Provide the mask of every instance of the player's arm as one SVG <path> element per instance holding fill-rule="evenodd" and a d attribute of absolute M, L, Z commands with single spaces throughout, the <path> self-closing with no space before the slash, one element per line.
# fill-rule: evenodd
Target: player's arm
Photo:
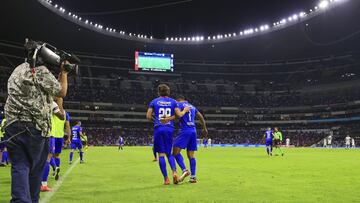
<path fill-rule="evenodd" d="M 169 117 L 161 118 L 160 121 L 162 124 L 165 124 L 171 121 L 171 120 L 175 120 L 176 118 L 180 118 L 184 116 L 188 111 L 189 113 L 190 107 L 185 107 L 182 111 L 178 108 L 175 108 L 175 115 Z"/>
<path fill-rule="evenodd" d="M 205 136 L 206 139 L 208 135 L 207 125 L 206 127 L 206 122 L 202 114 L 198 111 L 197 111 L 196 115 L 199 119 L 200 120 L 200 124 L 202 125 L 204 135 L 202 136 Z"/>
<path fill-rule="evenodd" d="M 171 120 L 175 120 L 176 118 L 176 117 L 174 114 L 173 116 L 160 118 L 160 122 L 163 124 L 165 124 L 171 121 Z"/>
<path fill-rule="evenodd" d="M 83 138 L 85 136 L 83 132 L 81 127 L 80 127 L 78 132 L 79 132 L 80 137 Z"/>
<path fill-rule="evenodd" d="M 51 108 L 53 112 L 53 114 L 61 120 L 65 120 L 65 114 L 64 114 L 62 98 L 61 99 L 56 97 L 55 96 L 54 101 L 51 106 Z"/>
<path fill-rule="evenodd" d="M 176 118 L 180 118 L 184 116 L 188 111 L 189 113 L 190 107 L 185 107 L 181 112 L 180 108 L 175 108 L 175 114 Z"/>
<path fill-rule="evenodd" d="M 146 115 L 146 117 L 149 121 L 154 122 L 155 120 L 153 117 L 153 108 L 148 108 Z"/>
<path fill-rule="evenodd" d="M 71 136 L 71 132 L 70 121 L 68 118 L 65 123 L 65 129 L 68 136 L 67 140 L 67 144 L 68 143 L 72 142 L 70 140 Z"/>

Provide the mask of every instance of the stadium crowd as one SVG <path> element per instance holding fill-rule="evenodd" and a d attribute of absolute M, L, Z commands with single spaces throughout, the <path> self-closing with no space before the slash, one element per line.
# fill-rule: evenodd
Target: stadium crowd
<path fill-rule="evenodd" d="M 65 99 L 65 103 L 69 101 L 78 102 L 97 102 L 147 106 L 156 95 L 156 86 L 165 81 L 171 88 L 171 94 L 175 96 L 179 94 L 186 96 L 191 103 L 198 107 L 222 107 L 266 108 L 327 105 L 352 102 L 360 99 L 360 92 L 358 88 L 346 88 L 346 90 L 334 92 L 328 91 L 307 92 L 293 87 L 315 86 L 319 84 L 329 84 L 333 81 L 344 82 L 358 79 L 358 74 L 348 75 L 346 69 L 334 72 L 328 77 L 322 77 L 324 73 L 311 71 L 300 74 L 288 74 L 287 79 L 292 78 L 292 83 L 287 82 L 281 83 L 283 76 L 276 78 L 272 81 L 265 80 L 261 81 L 254 80 L 258 75 L 248 77 L 240 76 L 247 79 L 245 83 L 238 78 L 229 76 L 219 79 L 214 79 L 195 76 L 188 78 L 184 76 L 174 77 L 151 76 L 122 74 L 117 74 L 115 70 L 94 69 L 83 71 L 81 77 L 70 77 L 69 82 L 68 94 Z M 115 145 L 118 138 L 121 134 L 127 145 L 147 145 L 152 143 L 152 131 L 150 126 L 141 126 L 126 127 L 122 124 L 122 129 L 98 125 L 85 128 L 89 138 L 89 145 Z M 250 144 L 262 144 L 263 128 L 236 126 L 236 124 L 225 129 L 209 128 L 209 136 L 213 139 L 213 143 Z M 302 126 L 297 125 L 284 130 L 284 139 L 289 137 L 294 146 L 309 146 L 317 142 L 327 135 L 322 132 L 310 132 L 305 130 L 316 127 L 310 125 Z M 0 69 L 0 98 L 5 101 L 7 80 L 13 69 L 4 67 Z M 257 117 L 258 111 L 246 113 L 246 120 L 275 120 L 275 114 L 268 112 L 263 112 L 267 117 Z M 103 121 L 102 115 L 93 114 L 87 115 L 89 119 Z M 235 118 L 220 118 L 216 120 L 231 120 L 237 122 Z M 303 115 L 297 119 L 306 119 Z M 331 66 L 344 65 L 335 63 Z M 314 115 L 312 118 L 321 118 Z M 331 117 L 336 119 L 336 114 Z"/>
<path fill-rule="evenodd" d="M 123 138 L 126 146 L 143 146 L 152 144 L 153 129 L 140 126 L 136 127 L 135 126 L 130 128 L 114 128 L 90 127 L 88 128 L 84 127 L 84 130 L 87 134 L 90 145 L 99 146 L 106 146 L 117 145 L 120 134 Z M 264 144 L 263 135 L 264 137 L 265 128 L 250 127 L 236 128 L 232 127 L 232 128 L 219 129 L 211 128 L 209 130 L 209 136 L 212 140 L 214 145 L 215 144 Z M 291 144 L 295 146 L 310 146 L 318 142 L 323 138 L 327 136 L 328 134 L 324 132 L 308 131 L 304 131 L 300 130 L 296 131 L 287 131 L 283 131 L 284 139 L 288 138 L 291 140 Z M 200 132 L 197 139 L 203 139 Z"/>
<path fill-rule="evenodd" d="M 173 91 L 171 95 L 183 94 L 194 104 L 198 106 L 207 106 L 220 107 L 222 106 L 258 108 L 267 107 L 281 107 L 313 105 L 326 105 L 349 102 L 351 101 L 360 100 L 360 91 L 356 90 L 339 92 L 335 94 L 312 94 L 301 94 L 298 92 L 291 91 L 287 92 L 260 92 L 256 93 L 252 92 L 240 92 L 236 91 L 229 93 L 219 91 L 216 97 L 211 96 L 215 94 L 205 88 L 200 90 L 191 92 Z M 129 86 L 125 88 L 114 86 L 108 87 L 98 86 L 94 86 L 91 88 L 88 86 L 82 85 L 69 88 L 69 94 L 67 99 L 71 101 L 107 102 L 111 103 L 132 104 L 141 104 L 146 105 L 152 98 L 156 97 L 156 89 L 144 90 L 135 86 Z"/>

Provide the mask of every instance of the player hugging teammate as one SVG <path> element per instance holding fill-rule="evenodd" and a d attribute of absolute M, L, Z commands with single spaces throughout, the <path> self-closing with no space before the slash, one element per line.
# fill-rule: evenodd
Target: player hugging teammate
<path fill-rule="evenodd" d="M 174 99 L 170 98 L 170 88 L 164 84 L 158 85 L 158 91 L 159 97 L 150 102 L 146 115 L 147 119 L 154 122 L 154 152 L 158 153 L 160 169 L 164 178 L 164 184 L 169 186 L 170 182 L 168 176 L 166 167 L 165 156 L 167 157 L 170 166 L 172 170 L 173 182 L 175 185 L 184 180 L 184 178 L 190 175 L 190 173 L 186 168 L 183 162 L 183 158 L 180 153 L 181 149 L 187 148 L 188 152 L 188 157 L 190 162 L 191 176 L 190 182 L 195 183 L 196 181 L 195 173 L 196 169 L 196 163 L 193 152 L 197 150 L 197 140 L 195 124 L 194 120 L 196 115 L 200 116 L 204 131 L 207 133 L 207 131 L 204 119 L 194 106 L 185 101 L 184 97 L 180 97 L 178 104 Z M 174 121 L 175 117 L 180 119 L 180 125 L 181 129 L 175 141 L 173 155 L 171 152 L 173 145 Z M 178 178 L 176 170 L 176 165 L 174 155 L 183 172 L 182 176 Z"/>
<path fill-rule="evenodd" d="M 281 145 L 283 138 L 282 134 L 277 126 L 275 127 L 273 132 L 270 127 L 268 127 L 264 135 L 266 147 L 267 152 L 268 156 L 272 156 L 273 154 L 273 147 L 275 147 L 276 153 L 275 155 L 279 155 L 279 151 L 282 157 L 284 154 L 281 148 Z"/>

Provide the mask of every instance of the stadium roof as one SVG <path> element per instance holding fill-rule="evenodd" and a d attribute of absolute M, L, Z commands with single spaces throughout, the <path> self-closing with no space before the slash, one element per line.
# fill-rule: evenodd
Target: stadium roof
<path fill-rule="evenodd" d="M 0 26 L 4 28 L 0 34 L 0 39 L 11 41 L 22 42 L 25 37 L 46 41 L 65 49 L 69 49 L 73 51 L 126 56 L 133 56 L 135 50 L 159 52 L 174 53 L 176 59 L 216 60 L 231 61 L 272 60 L 292 58 L 302 58 L 351 52 L 358 52 L 360 41 L 359 36 L 360 24 L 358 20 L 360 16 L 359 10 L 360 6 L 360 1 L 350 1 L 315 17 L 280 30 L 254 37 L 238 40 L 194 45 L 190 46 L 185 44 L 173 46 L 172 44 L 160 43 L 150 43 L 143 41 L 121 39 L 101 34 L 85 28 L 67 20 L 43 6 L 36 1 L 17 0 L 19 1 L 5 1 L 0 9 L 0 17 L 7 20 L 0 21 Z M 260 11 L 262 6 L 259 6 L 259 13 L 249 15 L 254 17 L 248 20 L 252 23 L 262 18 L 273 18 Z M 94 7 L 84 5 L 84 9 L 68 4 L 76 10 L 83 12 L 90 12 Z M 217 27 L 217 21 L 208 23 L 219 29 L 227 30 L 226 25 Z M 139 15 L 139 19 L 148 15 L 142 10 Z M 207 23 L 204 23 L 204 29 L 211 33 L 213 29 L 207 29 Z M 195 25 L 198 23 L 190 23 L 189 30 Z M 177 6 L 183 5 L 194 3 L 189 1 Z M 219 13 L 224 12 L 224 8 L 219 8 Z M 101 1 L 111 5 L 111 1 Z M 276 15 L 283 12 L 275 10 Z M 289 13 L 296 9 L 289 8 Z M 106 7 L 98 7 L 100 11 Z M 171 7 L 164 7 L 159 9 L 167 9 Z M 138 7 L 130 3 L 129 6 Z M 112 23 L 117 20 L 106 21 Z M 305 0 L 302 4 L 307 4 Z M 137 21 L 132 18 L 132 22 Z M 210 4 L 209 8 L 214 7 Z M 254 4 L 246 4 L 250 6 Z M 272 10 L 270 5 L 269 10 Z"/>
<path fill-rule="evenodd" d="M 285 0 L 274 0 L 270 2 L 266 0 L 258 0 L 246 1 L 228 0 L 221 3 L 202 0 L 154 0 L 150 1 L 144 0 L 135 1 L 129 0 L 120 1 L 116 0 L 94 1 L 88 2 L 51 0 L 53 4 L 66 9 L 66 13 L 70 12 L 90 21 L 103 25 L 105 30 L 106 27 L 118 30 L 124 30 L 129 33 L 137 33 L 158 38 L 164 39 L 171 36 L 214 35 L 225 33 L 236 33 L 242 29 L 246 29 L 252 26 L 264 24 L 269 24 L 284 17 L 312 8 L 318 4 L 318 1 L 310 0 L 305 0 L 297 2 Z"/>

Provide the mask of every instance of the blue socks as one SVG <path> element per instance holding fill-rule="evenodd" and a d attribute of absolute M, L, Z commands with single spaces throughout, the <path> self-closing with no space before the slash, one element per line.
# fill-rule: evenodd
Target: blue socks
<path fill-rule="evenodd" d="M 2 154 L 2 158 L 1 163 L 5 164 L 6 163 L 8 154 L 7 151 L 3 151 Z"/>
<path fill-rule="evenodd" d="M 164 177 L 165 178 L 169 177 L 168 176 L 167 174 L 166 163 L 165 158 L 163 156 L 159 156 L 159 165 L 161 172 Z"/>
<path fill-rule="evenodd" d="M 154 149 L 153 147 L 153 151 L 154 159 L 157 159 L 157 154 Z"/>
<path fill-rule="evenodd" d="M 48 180 L 49 173 L 50 169 L 50 163 L 47 161 L 46 161 L 43 173 L 42 182 L 47 182 Z"/>
<path fill-rule="evenodd" d="M 72 162 L 73 156 L 73 152 L 70 152 L 70 162 Z"/>
<path fill-rule="evenodd" d="M 182 171 L 186 170 L 186 167 L 184 163 L 184 160 L 181 154 L 179 154 L 181 153 L 177 154 L 176 153 L 175 158 Z"/>
<path fill-rule="evenodd" d="M 173 155 L 168 155 L 167 158 L 168 158 L 168 162 L 172 170 L 172 171 L 176 171 L 176 165 L 175 160 Z"/>
<path fill-rule="evenodd" d="M 54 158 L 56 167 L 60 167 L 60 158 Z"/>
<path fill-rule="evenodd" d="M 55 161 L 53 157 L 52 156 L 50 162 L 50 166 L 51 166 L 54 171 L 56 167 Z"/>
<path fill-rule="evenodd" d="M 272 147 L 266 147 L 267 153 L 269 155 L 273 154 L 272 153 Z"/>
<path fill-rule="evenodd" d="M 196 176 L 196 162 L 195 158 L 191 158 L 190 160 L 190 164 L 191 176 L 194 177 Z"/>
<path fill-rule="evenodd" d="M 72 162 L 73 158 L 73 152 L 70 152 L 70 162 Z M 80 154 L 80 161 L 83 161 L 83 152 L 78 153 Z M 60 165 L 60 159 L 57 160 L 59 165 Z"/>

